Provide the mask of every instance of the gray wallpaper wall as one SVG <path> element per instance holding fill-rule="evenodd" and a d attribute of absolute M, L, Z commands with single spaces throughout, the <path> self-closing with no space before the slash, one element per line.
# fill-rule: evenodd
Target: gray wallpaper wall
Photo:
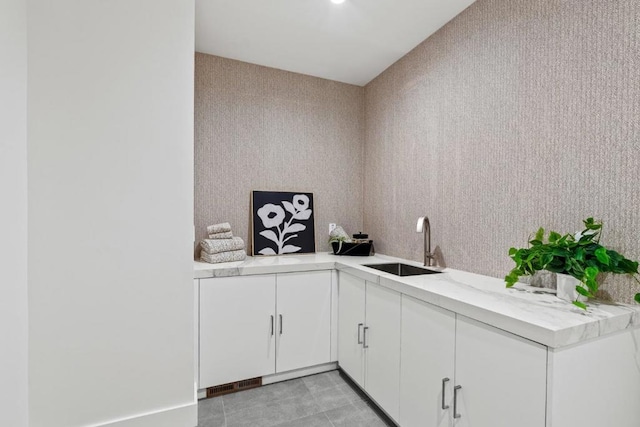
<path fill-rule="evenodd" d="M 195 224 L 197 241 L 205 237 L 207 224 L 230 221 L 235 234 L 250 242 L 250 190 L 301 191 L 314 193 L 316 238 L 317 251 L 328 251 L 328 223 L 334 222 L 342 225 L 351 234 L 362 229 L 363 189 L 364 88 L 197 53 L 195 60 Z"/>
<path fill-rule="evenodd" d="M 567 232 L 581 229 L 581 220 L 591 215 L 605 221 L 602 242 L 637 260 L 640 255 L 640 2 L 634 0 L 480 0 L 365 87 L 366 112 L 364 229 L 370 233 L 379 252 L 421 260 L 423 238 L 414 231 L 418 215 L 430 216 L 434 242 L 440 257 L 447 266 L 502 278 L 513 265 L 507 254 L 509 246 L 525 246 L 529 233 L 541 226 Z M 640 287 L 628 277 L 607 277 L 603 296 L 628 303 Z"/>

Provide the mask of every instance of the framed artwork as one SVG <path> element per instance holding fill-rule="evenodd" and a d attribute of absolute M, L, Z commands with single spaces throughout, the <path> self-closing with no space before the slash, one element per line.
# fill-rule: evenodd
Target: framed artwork
<path fill-rule="evenodd" d="M 253 255 L 271 255 L 315 253 L 315 238 L 313 193 L 289 192 L 252 191 L 251 201 L 252 219 L 252 249 Z"/>

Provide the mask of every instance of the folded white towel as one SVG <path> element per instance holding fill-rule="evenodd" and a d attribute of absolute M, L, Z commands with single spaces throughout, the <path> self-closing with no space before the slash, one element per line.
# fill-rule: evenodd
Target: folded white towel
<path fill-rule="evenodd" d="M 201 253 L 201 261 L 212 263 L 221 263 L 228 262 L 241 261 L 246 258 L 246 254 L 245 250 L 238 250 L 232 251 L 219 253 L 215 254 L 209 254 L 203 251 Z"/>
<path fill-rule="evenodd" d="M 215 233 L 209 234 L 209 239 L 232 239 L 233 237 L 233 235 L 231 231 L 227 231 L 229 232 L 225 232 Z"/>
<path fill-rule="evenodd" d="M 240 250 L 245 249 L 245 245 L 243 239 L 239 237 L 234 237 L 230 239 L 203 239 L 200 243 L 201 249 L 209 254 L 214 254 L 224 252 Z"/>
<path fill-rule="evenodd" d="M 229 223 L 225 222 L 226 223 L 221 223 L 208 226 L 207 229 L 208 234 L 214 234 L 226 232 L 232 232 L 231 227 Z"/>

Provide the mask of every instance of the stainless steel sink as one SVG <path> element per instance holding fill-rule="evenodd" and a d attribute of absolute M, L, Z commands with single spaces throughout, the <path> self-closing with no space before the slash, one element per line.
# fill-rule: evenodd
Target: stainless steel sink
<path fill-rule="evenodd" d="M 441 271 L 432 270 L 420 267 L 405 264 L 401 263 L 383 263 L 381 264 L 368 264 L 363 266 L 375 269 L 381 271 L 399 276 L 409 276 L 441 273 Z"/>

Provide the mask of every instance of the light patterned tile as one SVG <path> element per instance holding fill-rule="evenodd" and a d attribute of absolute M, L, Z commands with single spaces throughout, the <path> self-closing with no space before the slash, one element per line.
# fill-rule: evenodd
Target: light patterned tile
<path fill-rule="evenodd" d="M 311 394 L 322 411 L 330 410 L 338 407 L 343 406 L 348 403 L 348 399 L 337 385 L 320 390 Z"/>
<path fill-rule="evenodd" d="M 274 427 L 333 427 L 332 424 L 324 413 L 320 413 L 309 416 L 280 424 Z"/>
<path fill-rule="evenodd" d="M 266 404 L 253 406 L 244 409 L 227 415 L 227 427 L 270 427 L 321 412 L 314 399 L 309 394 L 305 396 L 272 401 Z"/>
<path fill-rule="evenodd" d="M 222 397 L 217 397 L 215 398 L 205 399 L 198 401 L 198 427 L 225 427 L 226 425 L 223 403 Z"/>
<path fill-rule="evenodd" d="M 327 411 L 325 413 L 333 425 L 335 427 L 350 427 L 358 425 L 358 423 L 363 423 L 364 421 L 359 411 L 355 408 L 353 404 L 349 403 L 349 404 Z"/>
<path fill-rule="evenodd" d="M 302 397 L 308 395 L 309 391 L 301 378 L 287 381 L 281 382 L 260 387 L 223 396 L 226 414 L 230 414 L 254 406 L 263 406 L 277 400 L 287 399 L 293 397 Z"/>
<path fill-rule="evenodd" d="M 336 371 L 332 371 L 328 373 L 323 373 L 309 376 L 302 378 L 302 380 L 309 390 L 310 392 L 314 393 L 320 390 L 336 386 L 338 384 L 336 380 L 336 375 L 331 373 Z"/>

